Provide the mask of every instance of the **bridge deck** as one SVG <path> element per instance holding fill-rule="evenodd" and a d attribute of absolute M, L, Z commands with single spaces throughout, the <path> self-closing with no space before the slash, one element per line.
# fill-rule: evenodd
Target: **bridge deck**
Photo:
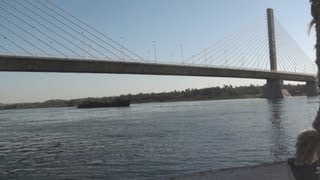
<path fill-rule="evenodd" d="M 209 67 L 185 65 L 163 64 L 148 63 L 128 62 L 101 61 L 84 59 L 72 59 L 48 57 L 11 56 L 0 55 L 0 71 L 30 72 L 49 72 L 72 73 L 101 73 L 124 74 L 137 74 L 160 75 L 196 76 L 215 77 L 251 78 L 254 79 L 280 79 L 294 81 L 299 81 L 308 82 L 315 81 L 315 75 L 311 74 L 302 74 L 283 72 L 242 69 L 237 69 L 218 67 Z"/>

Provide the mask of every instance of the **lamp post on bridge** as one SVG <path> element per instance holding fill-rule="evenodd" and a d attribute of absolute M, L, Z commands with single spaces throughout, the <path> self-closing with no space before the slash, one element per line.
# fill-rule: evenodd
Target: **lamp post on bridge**
<path fill-rule="evenodd" d="M 170 53 L 171 61 L 174 62 L 173 59 L 173 52 Z"/>
<path fill-rule="evenodd" d="M 157 60 L 156 47 L 156 41 L 152 41 L 154 50 L 155 64 Z"/>
<path fill-rule="evenodd" d="M 35 42 L 34 47 L 35 45 L 35 54 L 37 57 L 37 50 L 38 52 L 37 47 L 37 40 L 33 41 Z M 34 26 L 33 25 L 33 30 L 35 35 L 36 35 L 36 31 Z"/>
<path fill-rule="evenodd" d="M 122 56 L 122 60 L 125 61 L 124 52 L 124 37 L 123 36 L 119 37 L 121 38 L 121 50 Z"/>
<path fill-rule="evenodd" d="M 184 59 L 183 52 L 183 44 L 181 42 L 180 46 L 181 52 L 181 56 L 182 64 L 184 64 L 184 60 L 182 59 Z"/>
<path fill-rule="evenodd" d="M 207 49 L 203 50 L 205 51 L 205 64 L 207 67 Z"/>

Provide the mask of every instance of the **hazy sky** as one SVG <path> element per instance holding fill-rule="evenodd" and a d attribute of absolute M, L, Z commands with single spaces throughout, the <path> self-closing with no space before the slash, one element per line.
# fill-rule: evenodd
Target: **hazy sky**
<path fill-rule="evenodd" d="M 180 59 L 180 44 L 183 44 L 184 56 L 188 58 L 226 36 L 234 32 L 257 17 L 263 17 L 267 8 L 274 8 L 276 17 L 310 57 L 314 57 L 313 47 L 314 37 L 307 34 L 308 24 L 310 20 L 309 0 L 267 0 L 263 1 L 251 0 L 238 0 L 234 1 L 216 0 L 100 0 L 90 1 L 86 0 L 55 0 L 54 2 L 72 14 L 86 22 L 115 40 L 121 42 L 120 37 L 124 37 L 124 45 L 147 59 L 149 49 L 150 56 L 153 56 L 153 50 L 152 41 L 156 41 L 158 59 L 170 59 L 172 55 L 176 59 Z M 89 74 L 36 73 L 14 73 L 0 72 L 0 102 L 5 103 L 40 101 L 51 99 L 67 99 L 83 97 L 95 97 L 145 92 L 157 92 L 179 90 L 190 88 L 198 88 L 228 84 L 237 85 L 262 84 L 266 81 L 247 79 L 217 78 L 189 77 L 157 76 L 131 75 Z"/>

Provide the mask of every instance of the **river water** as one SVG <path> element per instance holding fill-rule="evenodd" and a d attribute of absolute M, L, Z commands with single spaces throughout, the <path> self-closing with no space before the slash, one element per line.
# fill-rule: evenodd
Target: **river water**
<path fill-rule="evenodd" d="M 134 104 L 129 108 L 87 109 L 63 108 L 17 110 L 0 111 L 0 179 L 9 178 L 45 178 L 90 179 L 94 178 L 107 179 L 142 179 L 161 176 L 174 175 L 206 170 L 257 164 L 267 162 L 283 160 L 294 155 L 295 138 L 301 130 L 308 128 L 314 119 L 318 106 L 319 98 L 291 97 L 277 101 L 270 101 L 262 99 L 227 100 L 209 101 L 162 103 Z"/>

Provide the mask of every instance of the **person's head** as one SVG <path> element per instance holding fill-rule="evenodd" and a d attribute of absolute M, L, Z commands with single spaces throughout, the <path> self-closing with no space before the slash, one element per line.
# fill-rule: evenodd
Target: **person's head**
<path fill-rule="evenodd" d="M 297 165 L 310 164 L 314 162 L 319 158 L 320 158 L 320 133 L 314 129 L 310 129 L 303 132 L 297 137 L 296 150 L 296 162 L 295 162 Z"/>

